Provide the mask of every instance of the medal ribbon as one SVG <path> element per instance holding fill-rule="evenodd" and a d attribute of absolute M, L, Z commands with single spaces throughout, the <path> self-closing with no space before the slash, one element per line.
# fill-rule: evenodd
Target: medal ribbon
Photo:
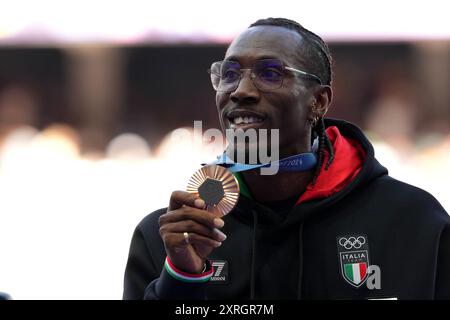
<path fill-rule="evenodd" d="M 299 154 L 284 158 L 280 160 L 268 163 L 262 164 L 248 164 L 236 163 L 231 160 L 224 152 L 218 159 L 210 164 L 220 165 L 226 168 L 232 172 L 232 173 L 245 171 L 254 169 L 258 168 L 267 167 L 278 165 L 280 172 L 307 171 L 313 169 L 317 164 L 317 155 L 314 153 L 305 153 Z"/>

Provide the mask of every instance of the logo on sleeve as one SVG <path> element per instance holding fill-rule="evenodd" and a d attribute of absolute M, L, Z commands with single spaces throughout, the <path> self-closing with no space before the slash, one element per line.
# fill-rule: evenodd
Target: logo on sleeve
<path fill-rule="evenodd" d="M 214 272 L 210 280 L 210 282 L 214 283 L 215 284 L 224 284 L 228 283 L 228 261 L 222 260 L 212 260 L 211 263 L 214 268 Z"/>
<path fill-rule="evenodd" d="M 337 238 L 338 251 L 341 269 L 341 273 L 345 281 L 346 281 L 351 285 L 358 288 L 367 280 L 368 274 L 368 270 L 370 265 L 369 260 L 369 250 L 367 237 L 362 235 L 342 236 Z"/>

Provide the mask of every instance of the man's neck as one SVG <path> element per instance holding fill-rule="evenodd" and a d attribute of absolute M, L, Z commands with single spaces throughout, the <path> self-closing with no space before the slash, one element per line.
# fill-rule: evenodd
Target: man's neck
<path fill-rule="evenodd" d="M 312 180 L 314 175 L 314 170 L 302 172 L 280 172 L 274 175 L 261 175 L 259 169 L 243 172 L 243 176 L 247 185 L 251 192 L 254 199 L 261 202 L 276 201 L 286 199 L 295 195 L 301 195 Z"/>

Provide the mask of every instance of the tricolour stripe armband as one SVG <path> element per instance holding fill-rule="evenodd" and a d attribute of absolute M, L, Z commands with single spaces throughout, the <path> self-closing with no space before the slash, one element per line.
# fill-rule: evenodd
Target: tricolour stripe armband
<path fill-rule="evenodd" d="M 209 281 L 214 272 L 214 268 L 207 259 L 205 265 L 205 270 L 203 273 L 197 274 L 188 273 L 180 270 L 175 267 L 169 257 L 166 257 L 165 264 L 165 268 L 168 273 L 174 278 L 180 281 L 190 283 L 203 283 Z"/>

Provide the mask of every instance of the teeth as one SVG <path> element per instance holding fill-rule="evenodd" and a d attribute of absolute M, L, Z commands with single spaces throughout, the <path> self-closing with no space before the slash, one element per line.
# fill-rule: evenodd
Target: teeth
<path fill-rule="evenodd" d="M 234 124 L 239 125 L 237 124 L 245 123 L 243 124 L 255 123 L 262 122 L 263 120 L 263 119 L 251 116 L 247 117 L 239 117 L 241 116 L 237 117 L 232 120 Z"/>

